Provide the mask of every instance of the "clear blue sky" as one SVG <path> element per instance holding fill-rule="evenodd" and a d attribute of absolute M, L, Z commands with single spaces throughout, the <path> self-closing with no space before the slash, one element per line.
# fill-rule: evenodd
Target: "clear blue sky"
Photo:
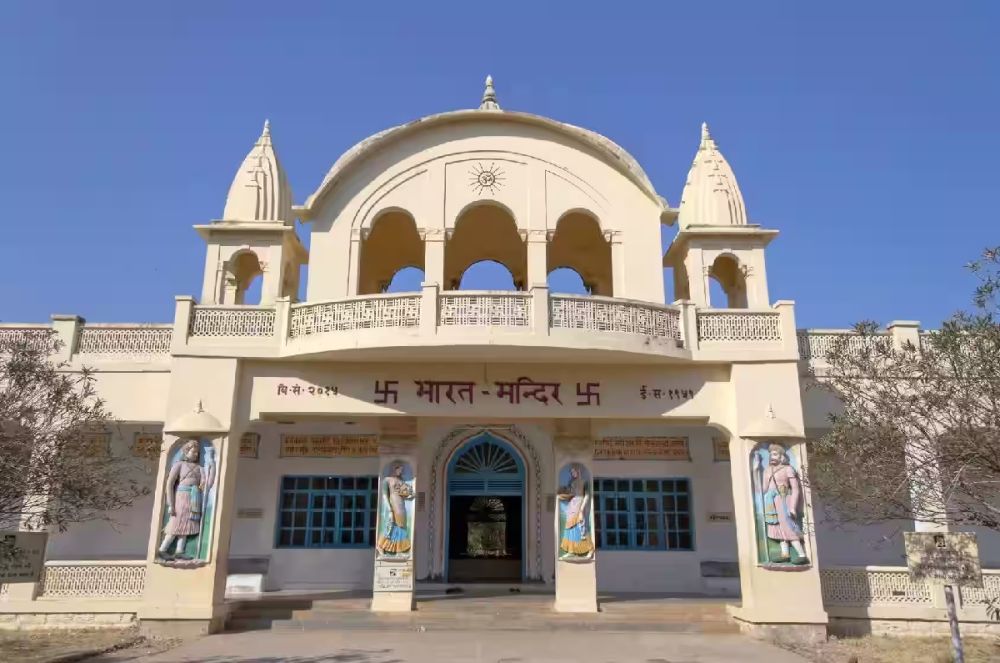
<path fill-rule="evenodd" d="M 170 321 L 174 294 L 199 294 L 205 248 L 191 226 L 220 216 L 231 177 L 268 116 L 298 203 L 313 191 L 341 151 L 378 130 L 427 114 L 477 105 L 485 73 L 494 74 L 502 106 L 552 117 L 604 133 L 632 152 L 662 195 L 676 205 L 705 119 L 737 173 L 753 221 L 782 231 L 767 253 L 771 299 L 796 299 L 799 326 L 846 326 L 860 319 L 918 319 L 931 327 L 968 302 L 973 283 L 962 267 L 987 244 L 1000 244 L 997 195 L 1000 185 L 1000 2 L 646 2 L 364 2 L 59 2 L 11 0 L 0 4 L 0 109 L 5 146 L 0 164 L 0 321 L 46 321 L 51 313 L 77 313 L 93 321 Z"/>

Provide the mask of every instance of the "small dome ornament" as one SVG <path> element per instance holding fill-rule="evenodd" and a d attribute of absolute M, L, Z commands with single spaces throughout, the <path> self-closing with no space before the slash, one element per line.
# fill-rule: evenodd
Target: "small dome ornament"
<path fill-rule="evenodd" d="M 494 86 L 493 80 L 491 75 L 487 75 L 485 82 L 485 87 L 482 99 L 479 108 L 481 110 L 502 110 L 498 103 Z"/>
<path fill-rule="evenodd" d="M 754 421 L 741 432 L 741 437 L 761 439 L 790 438 L 800 438 L 804 437 L 803 433 L 784 420 L 776 416 L 772 405 L 769 403 L 764 416 Z"/>
<path fill-rule="evenodd" d="M 224 434 L 228 431 L 215 416 L 205 410 L 200 399 L 193 411 L 187 413 L 170 422 L 164 429 L 165 433 L 185 438 L 214 437 Z"/>

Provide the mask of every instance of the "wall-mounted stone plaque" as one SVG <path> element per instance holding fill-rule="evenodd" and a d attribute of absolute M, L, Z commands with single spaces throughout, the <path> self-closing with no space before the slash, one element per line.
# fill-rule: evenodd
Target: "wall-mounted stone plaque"
<path fill-rule="evenodd" d="M 281 435 L 280 457 L 376 457 L 378 453 L 377 437 L 373 435 Z"/>
<path fill-rule="evenodd" d="M 159 457 L 162 441 L 162 437 L 158 434 L 154 434 L 137 432 L 134 436 L 133 443 L 131 449 L 132 455 L 140 458 L 153 459 Z"/>
<path fill-rule="evenodd" d="M 0 553 L 6 553 L 7 549 L 15 548 L 20 552 L 12 563 L 0 564 L 0 583 L 8 584 L 39 581 L 44 562 L 44 556 L 47 538 L 47 532 L 0 532 L 0 548 L 4 549 Z M 7 553 L 2 555 L 2 557 L 8 557 Z"/>
<path fill-rule="evenodd" d="M 717 523 L 729 523 L 733 522 L 733 513 L 729 512 L 713 512 L 708 514 L 708 522 Z"/>
<path fill-rule="evenodd" d="M 905 532 L 904 537 L 908 569 L 913 580 L 970 587 L 982 587 L 982 577 L 976 533 L 966 532 L 936 533 L 932 532 Z"/>
<path fill-rule="evenodd" d="M 260 437 L 259 433 L 247 432 L 242 435 L 240 439 L 240 452 L 239 454 L 241 458 L 258 458 Z"/>
<path fill-rule="evenodd" d="M 244 519 L 259 519 L 263 518 L 264 510 L 260 508 L 241 508 L 237 510 L 237 518 Z"/>
<path fill-rule="evenodd" d="M 374 569 L 374 592 L 396 592 L 413 590 L 413 575 L 411 563 L 396 563 L 376 562 Z"/>
<path fill-rule="evenodd" d="M 109 433 L 103 432 L 93 432 L 84 434 L 82 444 L 86 454 L 91 456 L 100 457 L 110 457 L 110 445 L 111 437 Z"/>
<path fill-rule="evenodd" d="M 713 451 L 714 461 L 719 462 L 730 462 L 729 440 L 724 438 L 713 438 Z"/>
<path fill-rule="evenodd" d="M 594 460 L 657 460 L 690 461 L 690 457 L 687 438 L 679 437 L 610 437 L 597 440 L 594 449 Z"/>

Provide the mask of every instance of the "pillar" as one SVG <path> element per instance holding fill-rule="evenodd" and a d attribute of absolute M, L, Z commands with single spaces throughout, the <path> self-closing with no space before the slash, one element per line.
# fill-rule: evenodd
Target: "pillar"
<path fill-rule="evenodd" d="M 526 234 L 527 270 L 527 280 L 526 287 L 530 289 L 539 286 L 547 286 L 548 269 L 547 264 L 547 252 L 548 246 L 546 230 L 528 230 Z"/>
<path fill-rule="evenodd" d="M 227 607 L 224 600 L 231 529 L 235 511 L 236 479 L 239 456 L 239 442 L 243 424 L 233 425 L 234 421 L 245 421 L 245 413 L 236 414 L 236 400 L 239 364 L 237 359 L 205 358 L 176 358 L 173 364 L 164 438 L 159 458 L 148 550 L 144 597 L 137 611 L 144 632 L 161 636 L 191 636 L 217 632 L 222 629 L 227 615 Z M 203 421 L 210 418 L 218 429 L 196 436 L 211 445 L 215 458 L 213 496 L 206 491 L 203 512 L 206 523 L 199 536 L 202 554 L 193 559 L 162 559 L 157 553 L 162 542 L 166 509 L 166 486 L 175 451 L 188 438 L 167 433 L 179 422 Z M 204 411 L 192 419 L 192 409 L 200 400 Z M 198 461 L 205 471 L 205 456 Z"/>
<path fill-rule="evenodd" d="M 372 612 L 408 612 L 414 610 L 414 574 L 417 453 L 417 439 L 412 437 L 380 438 L 379 447 L 380 472 L 373 585 Z"/>
<path fill-rule="evenodd" d="M 758 530 L 755 496 L 760 490 L 753 480 L 752 454 L 759 441 L 733 436 L 729 442 L 732 491 L 737 534 L 741 592 L 741 605 L 729 607 L 729 612 L 746 632 L 769 639 L 812 642 L 825 640 L 828 619 L 823 607 L 812 506 L 808 485 L 800 479 L 802 494 L 801 502 L 804 545 L 810 565 L 774 565 L 760 559 L 759 553 L 765 544 L 764 533 Z M 805 443 L 800 440 L 780 440 L 795 459 L 793 464 L 798 472 L 807 464 Z"/>
<path fill-rule="evenodd" d="M 586 438 L 556 438 L 554 445 L 554 479 L 557 504 L 554 515 L 555 543 L 555 610 L 559 612 L 584 612 L 593 613 L 598 611 L 596 579 L 596 542 L 594 534 L 593 473 L 593 440 Z M 574 527 L 569 520 L 576 511 L 580 511 L 581 522 Z"/>
<path fill-rule="evenodd" d="M 442 289 L 447 289 L 448 285 L 445 281 L 444 267 L 445 247 L 445 231 L 441 229 L 429 229 L 423 233 L 424 247 L 424 282 L 428 284 L 435 284 Z"/>

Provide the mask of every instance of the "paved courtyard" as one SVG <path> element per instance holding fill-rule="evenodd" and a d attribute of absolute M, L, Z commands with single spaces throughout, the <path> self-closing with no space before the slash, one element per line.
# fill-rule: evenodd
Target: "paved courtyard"
<path fill-rule="evenodd" d="M 445 662 L 536 663 L 609 663 L 613 662 L 670 663 L 722 662 L 729 663 L 800 663 L 807 660 L 794 654 L 740 635 L 580 631 L 535 632 L 513 631 L 437 631 L 307 630 L 303 631 L 260 631 L 217 635 L 194 640 L 162 653 L 137 657 L 135 652 L 123 652 L 91 659 L 91 663 L 111 663 L 125 660 L 164 663 L 198 662 L 203 663 L 273 662 L 302 663 L 441 663 Z"/>

